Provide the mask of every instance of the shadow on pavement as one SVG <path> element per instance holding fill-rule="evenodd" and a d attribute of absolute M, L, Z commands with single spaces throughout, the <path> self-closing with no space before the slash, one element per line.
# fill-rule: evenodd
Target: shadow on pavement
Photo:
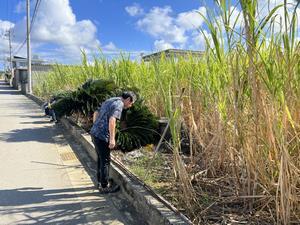
<path fill-rule="evenodd" d="M 85 169 L 95 186 L 97 185 L 96 176 L 97 166 L 96 164 L 81 144 L 75 139 L 61 126 L 64 126 L 60 124 L 59 126 L 65 138 L 70 146 Z M 110 200 L 111 198 L 112 203 L 123 215 L 129 223 L 131 225 L 148 225 L 148 224 L 140 214 L 140 212 L 136 211 L 132 205 L 132 201 L 131 203 L 124 195 L 122 191 L 118 192 L 110 195 Z"/>
<path fill-rule="evenodd" d="M 21 95 L 21 92 L 17 90 L 8 91 L 4 91 L 0 90 L 0 95 L 3 94 L 17 95 Z"/>
<path fill-rule="evenodd" d="M 41 121 L 37 121 L 27 122 L 21 122 L 21 124 L 50 124 L 51 123 L 49 118 L 49 121 L 44 121 L 46 120 Z"/>
<path fill-rule="evenodd" d="M 0 134 L 0 140 L 8 142 L 22 142 L 33 141 L 45 143 L 50 143 L 57 142 L 53 139 L 54 137 L 59 135 L 58 133 L 54 132 L 50 131 L 51 130 L 52 127 L 44 127 L 40 128 L 35 128 L 17 129 L 10 131 L 12 132 L 4 133 Z"/>
<path fill-rule="evenodd" d="M 54 166 L 55 168 L 60 167 L 61 169 L 72 168 L 83 168 L 83 166 L 81 165 L 74 166 L 70 166 L 62 164 L 58 164 L 45 162 L 35 161 L 31 161 L 31 163 L 41 164 L 46 165 Z"/>
<path fill-rule="evenodd" d="M 11 87 L 6 83 L 4 81 L 0 81 L 0 94 L 6 94 L 17 95 L 21 94 L 20 91 L 15 89 Z"/>
<path fill-rule="evenodd" d="M 35 119 L 36 118 L 40 119 L 43 118 L 48 118 L 43 115 L 11 115 L 13 116 L 17 116 L 21 118 L 31 118 Z"/>
<path fill-rule="evenodd" d="M 0 81 L 0 91 L 5 90 L 13 90 L 11 91 L 17 90 L 13 88 L 8 85 L 3 85 L 2 81 L 1 83 Z"/>
<path fill-rule="evenodd" d="M 107 202 L 107 197 L 99 198 L 99 194 L 96 192 L 86 192 L 93 189 L 93 187 L 81 188 L 75 188 L 57 189 L 45 190 L 41 188 L 25 187 L 27 188 L 10 189 L 0 190 L 0 217 L 10 217 L 10 215 L 22 215 L 22 220 L 18 221 L 19 223 L 24 224 L 35 222 L 35 223 L 42 224 L 87 224 L 85 217 L 89 216 L 89 222 L 96 222 L 99 218 L 99 210 L 101 210 L 101 224 L 108 224 L 112 221 L 118 219 L 109 208 L 110 206 Z M 80 204 L 87 204 L 88 207 L 84 207 L 84 211 Z M 82 197 L 79 201 L 76 202 L 76 197 Z M 83 197 L 88 197 L 87 200 Z"/>

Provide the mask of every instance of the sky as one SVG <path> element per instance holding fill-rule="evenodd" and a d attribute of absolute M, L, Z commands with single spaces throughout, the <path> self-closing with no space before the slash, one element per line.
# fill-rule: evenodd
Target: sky
<path fill-rule="evenodd" d="M 38 9 L 31 32 L 32 55 L 48 61 L 69 64 L 80 63 L 82 49 L 89 55 L 99 54 L 100 49 L 105 56 L 116 57 L 122 52 L 127 53 L 134 57 L 170 48 L 174 48 L 198 50 L 204 50 L 206 45 L 204 37 L 199 28 L 204 30 L 204 34 L 210 36 L 204 21 L 198 12 L 205 16 L 216 9 L 214 0 L 144 0 L 140 1 L 124 0 L 41 0 Z M 13 55 L 26 56 L 26 44 L 20 48 L 26 37 L 26 0 L 0 0 L 0 70 L 3 65 L 4 59 L 8 56 L 9 48 L 7 36 L 5 36 L 6 31 L 11 28 L 12 34 L 12 49 Z M 277 0 L 258 0 L 261 18 L 268 13 L 269 9 L 283 1 Z M 238 6 L 232 15 L 232 22 L 239 15 L 240 10 Z M 37 0 L 31 0 L 31 17 Z M 240 17 L 237 29 L 243 26 L 242 16 Z M 278 15 L 283 15 L 283 9 L 278 11 Z M 295 6 L 294 0 L 287 0 Z M 300 22 L 300 9 L 298 9 L 298 17 Z M 232 0 L 232 5 L 236 5 L 236 0 Z M 269 1 L 271 7 L 267 7 Z"/>

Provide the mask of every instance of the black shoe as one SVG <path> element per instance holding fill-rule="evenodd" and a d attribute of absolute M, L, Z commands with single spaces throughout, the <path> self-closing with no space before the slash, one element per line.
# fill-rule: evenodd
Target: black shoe
<path fill-rule="evenodd" d="M 115 184 L 116 185 L 108 185 L 108 186 L 104 188 L 98 185 L 99 192 L 102 194 L 114 193 L 120 190 L 120 186 Z"/>
<path fill-rule="evenodd" d="M 103 185 L 104 186 L 111 187 L 116 185 L 116 184 L 112 178 L 109 178 L 108 181 L 108 183 Z M 100 182 L 98 180 L 97 185 L 97 189 L 103 188 L 102 187 L 102 186 Z"/>

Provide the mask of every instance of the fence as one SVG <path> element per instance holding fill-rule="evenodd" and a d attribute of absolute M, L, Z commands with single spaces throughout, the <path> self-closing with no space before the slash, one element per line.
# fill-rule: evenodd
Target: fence
<path fill-rule="evenodd" d="M 47 74 L 53 70 L 54 65 L 52 64 L 33 64 L 31 68 L 32 72 L 32 86 L 34 86 L 37 80 L 38 79 L 42 77 L 43 76 L 47 76 Z"/>

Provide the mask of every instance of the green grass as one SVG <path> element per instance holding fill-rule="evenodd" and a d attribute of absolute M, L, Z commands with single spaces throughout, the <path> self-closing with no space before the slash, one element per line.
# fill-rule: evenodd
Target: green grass
<path fill-rule="evenodd" d="M 144 154 L 144 155 L 133 160 L 132 160 L 128 166 L 129 170 L 142 180 L 147 184 L 155 189 L 157 188 L 161 188 L 162 185 L 164 185 L 164 181 L 163 183 L 161 179 L 163 176 L 162 171 L 164 171 L 163 166 L 164 168 L 164 156 L 160 154 L 155 154 L 157 155 L 153 158 L 148 154 Z M 152 166 L 148 168 L 149 163 Z"/>

